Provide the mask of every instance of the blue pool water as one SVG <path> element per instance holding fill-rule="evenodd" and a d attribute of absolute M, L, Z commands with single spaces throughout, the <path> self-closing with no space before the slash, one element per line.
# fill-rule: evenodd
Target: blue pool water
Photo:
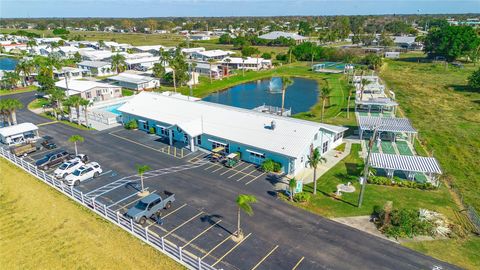
<path fill-rule="evenodd" d="M 14 70 L 16 66 L 18 61 L 16 59 L 5 57 L 0 57 L 0 70 Z"/>
<path fill-rule="evenodd" d="M 121 112 L 119 111 L 118 110 L 119 107 L 123 105 L 123 103 L 121 104 L 117 104 L 102 108 L 104 110 L 112 113 L 117 115 L 121 115 Z"/>
<path fill-rule="evenodd" d="M 273 77 L 275 78 L 261 80 L 240 84 L 222 91 L 211 94 L 202 100 L 241 108 L 250 109 L 266 104 L 265 105 L 280 107 L 282 98 L 281 87 L 281 78 Z M 318 97 L 318 84 L 315 80 L 300 78 L 293 78 L 293 84 L 287 88 L 285 96 L 285 109 L 292 108 L 292 114 L 309 111 L 311 107 L 317 103 Z"/>

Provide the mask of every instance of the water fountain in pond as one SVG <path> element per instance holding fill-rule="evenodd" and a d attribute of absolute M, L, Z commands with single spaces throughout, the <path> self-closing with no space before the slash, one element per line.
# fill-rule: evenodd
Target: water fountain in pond
<path fill-rule="evenodd" d="M 269 88 L 268 89 L 270 93 L 282 93 L 282 79 L 278 77 L 274 77 L 270 80 L 269 84 Z"/>

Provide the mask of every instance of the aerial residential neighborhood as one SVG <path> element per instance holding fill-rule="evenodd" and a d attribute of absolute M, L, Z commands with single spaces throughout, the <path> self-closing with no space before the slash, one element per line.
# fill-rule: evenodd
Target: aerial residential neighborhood
<path fill-rule="evenodd" d="M 388 1 L 358 1 L 353 4 L 342 1 L 280 1 L 273 4 L 257 1 L 178 1 L 158 3 L 149 0 L 143 1 L 83 3 L 47 1 L 7 1 L 0 5 L 0 205 L 3 213 L 0 219 L 0 264 L 6 269 L 257 269 L 480 269 L 480 138 L 480 6 L 478 1 L 398 1 L 398 5 Z"/>

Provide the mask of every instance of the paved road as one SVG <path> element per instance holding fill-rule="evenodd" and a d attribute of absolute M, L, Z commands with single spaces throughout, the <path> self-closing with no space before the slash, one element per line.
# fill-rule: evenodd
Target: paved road
<path fill-rule="evenodd" d="M 146 179 L 146 185 L 157 190 L 165 189 L 174 190 L 177 198 L 200 210 L 219 216 L 230 224 L 236 224 L 236 208 L 233 200 L 239 193 L 249 193 L 257 196 L 258 203 L 254 205 L 255 214 L 251 217 L 246 216 L 243 220 L 243 228 L 245 232 L 252 232 L 261 243 L 279 245 L 280 249 L 305 257 L 305 261 L 297 269 L 432 269 L 436 266 L 442 267 L 436 269 L 459 269 L 456 267 L 388 241 L 294 207 L 272 196 L 273 184 L 266 178 L 260 179 L 249 185 L 235 181 L 229 181 L 222 176 L 209 173 L 201 167 L 172 174 L 159 178 Z M 40 128 L 41 132 L 55 137 L 59 144 L 73 150 L 65 141 L 71 134 L 79 134 L 85 138 L 85 142 L 79 145 L 80 151 L 88 154 L 92 159 L 100 162 L 108 170 L 113 170 L 116 176 L 135 174 L 135 164 L 149 164 L 153 169 L 170 167 L 185 164 L 185 160 L 177 159 L 144 147 L 133 144 L 109 134 L 110 131 L 86 131 L 78 130 L 60 123 L 44 125 Z M 18 112 L 18 122 L 46 123 L 50 121 L 24 109 Z M 241 261 L 249 261 L 249 256 L 230 258 L 228 262 L 238 269 L 248 269 Z M 15 94 L 25 105 L 35 97 L 33 93 Z M 92 182 L 80 187 L 87 190 L 95 188 L 105 183 Z M 279 261 L 273 269 L 291 269 L 293 266 L 284 267 L 279 257 Z"/>

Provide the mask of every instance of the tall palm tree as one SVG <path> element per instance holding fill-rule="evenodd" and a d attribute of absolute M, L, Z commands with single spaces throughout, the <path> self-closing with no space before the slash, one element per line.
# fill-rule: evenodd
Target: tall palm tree
<path fill-rule="evenodd" d="M 63 110 L 60 108 L 62 108 L 61 104 L 65 97 L 65 93 L 64 91 L 60 89 L 55 87 L 46 91 L 46 92 L 49 96 L 49 98 L 50 104 L 54 104 L 54 108 L 53 110 L 55 119 L 58 119 L 58 110 Z"/>
<path fill-rule="evenodd" d="M 33 39 L 29 39 L 26 44 L 27 46 L 27 48 L 33 49 L 33 47 L 37 46 L 37 44 L 35 40 Z"/>
<path fill-rule="evenodd" d="M 297 180 L 294 178 L 293 178 L 289 180 L 289 190 L 290 192 L 289 197 L 290 201 L 293 201 L 293 194 L 295 189 L 297 185 Z"/>
<path fill-rule="evenodd" d="M 192 80 L 193 86 L 197 85 L 196 84 L 195 72 L 197 65 L 197 63 L 196 62 L 192 62 L 191 64 Z"/>
<path fill-rule="evenodd" d="M 353 90 L 354 90 L 352 85 L 348 85 L 348 92 L 349 90 L 347 103 L 346 107 L 347 105 L 347 119 L 349 119 L 350 106 L 350 102 Z"/>
<path fill-rule="evenodd" d="M 73 136 L 69 137 L 68 141 L 74 144 L 75 151 L 75 155 L 78 155 L 77 142 L 84 142 L 84 137 L 83 137 L 79 135 L 71 135 Z"/>
<path fill-rule="evenodd" d="M 147 165 L 139 165 L 137 164 L 136 166 L 137 172 L 140 177 L 141 183 L 141 193 L 144 193 L 145 189 L 144 188 L 143 174 L 152 169 Z"/>
<path fill-rule="evenodd" d="M 17 87 L 19 80 L 20 82 L 20 77 L 18 73 L 13 71 L 10 72 L 6 71 L 5 71 L 3 76 L 1 80 L 5 88 L 9 89 L 13 89 Z"/>
<path fill-rule="evenodd" d="M 293 80 L 289 77 L 282 77 L 282 99 L 281 110 L 281 114 L 282 116 L 284 112 L 285 98 L 286 89 L 292 84 L 293 84 Z"/>
<path fill-rule="evenodd" d="M 208 59 L 209 67 L 209 71 L 210 83 L 212 83 L 212 64 L 216 62 L 216 60 L 211 58 L 212 59 Z"/>
<path fill-rule="evenodd" d="M 126 67 L 125 56 L 122 55 L 117 53 L 118 54 L 113 55 L 111 59 L 111 63 L 112 69 L 116 70 L 117 73 L 123 72 L 125 65 Z"/>
<path fill-rule="evenodd" d="M 24 60 L 26 61 L 22 61 L 18 62 L 16 68 L 15 66 L 15 70 L 22 78 L 22 84 L 25 88 L 27 85 L 26 77 L 30 76 L 34 69 L 34 65 L 32 61 L 30 60 Z"/>
<path fill-rule="evenodd" d="M 239 239 L 243 238 L 243 232 L 241 228 L 241 211 L 242 211 L 249 215 L 253 215 L 253 209 L 251 205 L 253 203 L 257 202 L 257 198 L 253 195 L 245 194 L 240 194 L 236 199 L 236 203 L 238 207 L 237 220 L 237 231 L 236 235 Z"/>
<path fill-rule="evenodd" d="M 329 87 L 321 87 L 320 90 L 320 98 L 322 102 L 322 109 L 321 120 L 323 123 L 324 115 L 325 105 L 327 100 L 329 100 L 332 89 Z"/>
<path fill-rule="evenodd" d="M 1 121 L 0 123 L 5 124 L 3 123 L 8 123 L 9 126 L 11 123 L 9 116 L 9 113 L 7 109 L 6 99 L 0 99 L 0 111 Z"/>
<path fill-rule="evenodd" d="M 85 126 L 88 127 L 89 127 L 88 116 L 88 108 L 91 104 L 89 100 L 81 98 L 79 103 L 83 108 L 84 115 L 85 121 Z"/>
<path fill-rule="evenodd" d="M 364 99 L 363 98 L 363 97 L 365 86 L 369 85 L 371 82 L 370 80 L 364 79 L 362 77 L 361 82 L 361 87 L 360 100 Z"/>
<path fill-rule="evenodd" d="M 323 156 L 322 158 L 320 152 L 318 149 L 319 148 L 315 148 L 308 157 L 308 163 L 310 167 L 314 170 L 313 173 L 314 189 L 313 194 L 317 195 L 316 194 L 317 188 L 317 182 L 316 171 L 319 164 L 319 163 L 324 162 L 326 162 L 326 160 Z"/>
<path fill-rule="evenodd" d="M 5 99 L 1 99 L 0 102 L 0 110 L 3 117 L 3 118 L 7 120 L 8 125 L 16 125 L 17 123 L 16 114 L 16 110 L 21 109 L 23 108 L 23 104 L 17 99 L 9 98 Z"/>
<path fill-rule="evenodd" d="M 226 73 L 229 74 L 229 65 L 231 62 L 231 58 L 227 58 L 223 61 L 226 63 Z"/>
<path fill-rule="evenodd" d="M 69 117 L 71 123 L 73 118 L 71 112 L 72 112 L 71 108 L 75 108 L 76 112 L 77 119 L 77 123 L 80 124 L 80 108 L 81 104 L 80 103 L 82 99 L 80 96 L 81 95 L 71 95 L 73 96 L 69 96 L 64 102 L 63 105 L 68 107 L 70 112 L 70 116 Z"/>
<path fill-rule="evenodd" d="M 244 56 L 242 56 L 242 76 L 245 76 L 245 60 L 248 59 Z"/>

